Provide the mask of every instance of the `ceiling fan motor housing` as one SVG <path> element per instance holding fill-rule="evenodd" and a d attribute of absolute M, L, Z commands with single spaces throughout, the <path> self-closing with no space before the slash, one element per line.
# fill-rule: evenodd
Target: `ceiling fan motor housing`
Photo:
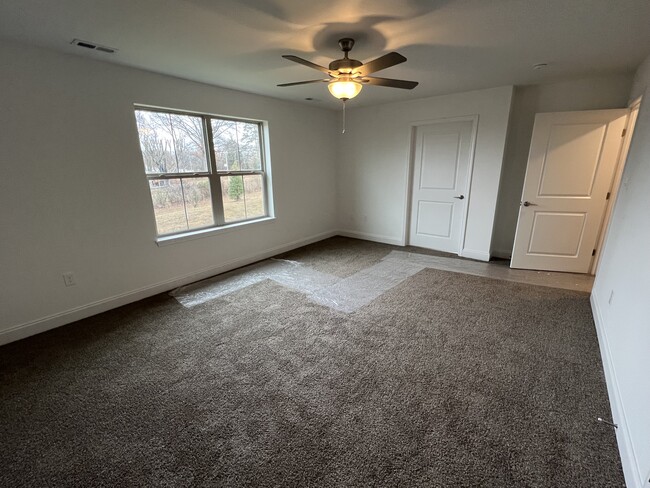
<path fill-rule="evenodd" d="M 341 59 L 332 61 L 329 65 L 329 69 L 333 71 L 338 71 L 342 73 L 350 73 L 354 69 L 361 66 L 363 63 L 357 60 L 346 58 Z"/>
<path fill-rule="evenodd" d="M 348 58 L 348 54 L 352 49 L 355 43 L 354 39 L 350 38 L 343 38 L 339 40 L 339 45 L 341 49 L 344 53 L 344 58 L 332 61 L 329 65 L 329 69 L 333 71 L 338 71 L 341 73 L 351 73 L 353 69 L 354 69 L 364 64 L 360 61 Z"/>

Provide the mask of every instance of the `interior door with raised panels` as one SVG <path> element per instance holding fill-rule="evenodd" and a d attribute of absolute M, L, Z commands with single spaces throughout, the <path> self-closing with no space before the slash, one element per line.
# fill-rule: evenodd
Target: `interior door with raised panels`
<path fill-rule="evenodd" d="M 611 185 L 623 139 L 623 132 L 628 114 L 628 109 L 576 112 L 544 113 L 536 115 L 511 263 L 511 267 L 516 268 L 584 273 L 589 272 Z"/>
<path fill-rule="evenodd" d="M 458 254 L 460 250 L 463 220 L 466 203 L 468 199 L 468 173 L 470 164 L 472 139 L 474 125 L 473 121 L 458 121 L 454 122 L 443 122 L 420 126 L 416 128 L 413 156 L 413 172 L 409 242 L 411 245 Z"/>

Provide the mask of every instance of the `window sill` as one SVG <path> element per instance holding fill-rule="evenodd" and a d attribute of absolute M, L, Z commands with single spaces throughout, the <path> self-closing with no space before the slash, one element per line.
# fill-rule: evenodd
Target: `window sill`
<path fill-rule="evenodd" d="M 159 237 L 156 240 L 156 244 L 160 247 L 175 244 L 180 242 L 202 238 L 230 232 L 249 226 L 254 225 L 269 223 L 275 220 L 275 217 L 270 216 L 258 219 L 239 222 L 218 227 L 214 227 L 167 236 Z"/>

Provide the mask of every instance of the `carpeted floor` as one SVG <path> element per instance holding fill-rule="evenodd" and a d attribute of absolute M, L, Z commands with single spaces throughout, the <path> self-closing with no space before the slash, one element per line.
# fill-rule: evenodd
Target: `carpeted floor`
<path fill-rule="evenodd" d="M 0 348 L 0 486 L 382 486 L 595 487 L 624 486 L 614 433 L 594 419 L 610 415 L 599 352 L 587 294 L 425 268 L 356 312 L 347 314 L 310 302 L 304 295 L 267 280 L 188 310 L 164 294 Z M 393 248 L 338 237 L 285 255 L 317 270 L 344 277 L 374 264 Z"/>

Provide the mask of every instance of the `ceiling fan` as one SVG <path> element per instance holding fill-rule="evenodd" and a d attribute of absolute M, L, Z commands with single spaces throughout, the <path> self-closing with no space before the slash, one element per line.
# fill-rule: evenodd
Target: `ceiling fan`
<path fill-rule="evenodd" d="M 371 74 L 407 61 L 405 57 L 396 52 L 391 52 L 364 64 L 360 61 L 348 58 L 348 54 L 352 49 L 355 42 L 353 38 L 343 38 L 338 41 L 340 47 L 344 54 L 343 58 L 332 61 L 327 68 L 293 55 L 285 55 L 281 57 L 320 71 L 327 74 L 330 78 L 279 84 L 278 87 L 283 87 L 322 82 L 328 83 L 328 88 L 333 96 L 344 101 L 355 97 L 360 93 L 364 84 L 406 89 L 412 89 L 417 86 L 418 82 L 368 76 Z"/>

